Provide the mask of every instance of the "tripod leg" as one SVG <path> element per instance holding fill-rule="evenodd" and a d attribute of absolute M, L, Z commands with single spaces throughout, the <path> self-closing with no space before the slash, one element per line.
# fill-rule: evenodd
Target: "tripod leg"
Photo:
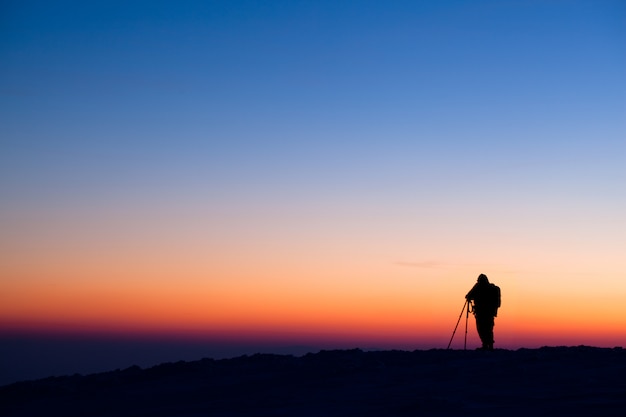
<path fill-rule="evenodd" d="M 468 320 L 470 309 L 469 304 L 466 312 L 466 316 L 465 331 L 464 350 L 466 350 L 467 342 L 468 324 Z M 467 302 L 469 303 L 469 301 Z"/>
<path fill-rule="evenodd" d="M 462 310 L 460 314 L 453 332 L 451 338 L 447 347 L 447 349 L 449 349 L 457 329 L 462 316 L 464 311 L 465 310 L 468 303 L 468 301 L 466 300 Z"/>

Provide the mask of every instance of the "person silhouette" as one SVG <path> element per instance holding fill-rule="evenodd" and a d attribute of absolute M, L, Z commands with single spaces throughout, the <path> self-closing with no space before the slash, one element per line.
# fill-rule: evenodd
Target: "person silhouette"
<path fill-rule="evenodd" d="M 493 330 L 495 322 L 494 318 L 497 317 L 497 311 L 501 304 L 500 288 L 494 284 L 490 283 L 486 275 L 480 274 L 477 279 L 476 283 L 465 297 L 468 302 L 473 302 L 472 310 L 475 317 L 477 331 L 482 343 L 480 350 L 493 350 L 494 340 L 494 335 Z"/>

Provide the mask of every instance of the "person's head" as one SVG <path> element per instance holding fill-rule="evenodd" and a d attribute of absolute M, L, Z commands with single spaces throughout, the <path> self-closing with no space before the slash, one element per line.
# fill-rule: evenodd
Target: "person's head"
<path fill-rule="evenodd" d="M 484 274 L 480 274 L 477 279 L 477 282 L 482 284 L 485 283 L 489 283 L 487 276 Z"/>

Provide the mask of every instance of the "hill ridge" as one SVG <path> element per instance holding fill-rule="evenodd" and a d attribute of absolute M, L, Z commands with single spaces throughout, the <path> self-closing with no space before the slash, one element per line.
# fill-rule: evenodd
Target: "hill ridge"
<path fill-rule="evenodd" d="M 0 413 L 7 416 L 48 415 L 80 416 L 99 415 L 133 416 L 198 415 L 349 415 L 414 415 L 417 410 L 427 410 L 434 415 L 450 415 L 495 409 L 513 416 L 544 409 L 576 415 L 611 413 L 626 409 L 626 351 L 620 347 L 604 348 L 580 345 L 572 347 L 561 346 L 511 350 L 499 349 L 492 352 L 436 349 L 407 351 L 401 350 L 366 351 L 361 349 L 324 350 L 300 356 L 262 353 L 225 359 L 169 362 L 143 369 L 136 366 L 96 374 L 63 376 L 14 383 L 0 388 Z"/>

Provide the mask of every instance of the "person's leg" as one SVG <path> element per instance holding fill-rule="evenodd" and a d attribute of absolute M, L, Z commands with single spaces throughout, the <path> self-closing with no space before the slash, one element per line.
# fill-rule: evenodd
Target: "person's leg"
<path fill-rule="evenodd" d="M 491 316 L 481 316 L 476 316 L 477 331 L 481 340 L 482 344 L 482 348 L 486 350 L 492 350 L 494 341 L 493 334 L 494 318 Z"/>
<path fill-rule="evenodd" d="M 484 327 L 485 339 L 487 343 L 486 345 L 486 349 L 489 350 L 493 350 L 494 338 L 493 330 L 494 324 L 494 317 L 492 316 L 489 316 L 485 317 Z"/>

